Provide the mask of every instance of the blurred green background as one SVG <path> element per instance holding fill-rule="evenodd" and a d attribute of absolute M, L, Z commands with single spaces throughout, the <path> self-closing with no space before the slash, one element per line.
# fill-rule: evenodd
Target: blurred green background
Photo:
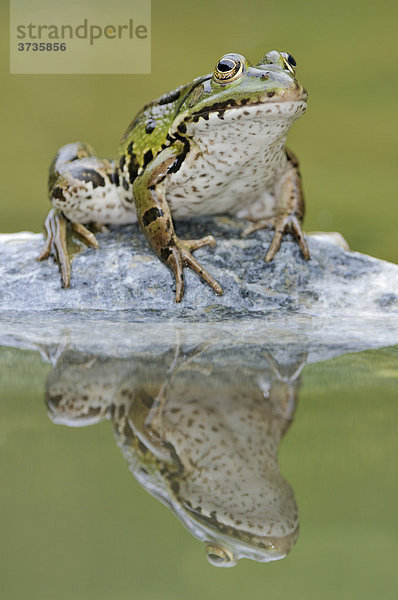
<path fill-rule="evenodd" d="M 68 142 L 79 140 L 92 143 L 99 156 L 114 156 L 121 133 L 143 104 L 178 85 L 212 70 L 218 58 L 228 51 L 237 51 L 256 61 L 267 51 L 274 48 L 291 52 L 298 62 L 298 77 L 310 94 L 309 112 L 293 127 L 288 143 L 300 157 L 307 201 L 306 230 L 339 230 L 354 248 L 398 263 L 396 237 L 397 215 L 396 169 L 398 70 L 396 36 L 398 13 L 398 4 L 392 0 L 335 0 L 331 2 L 316 0 L 254 0 L 236 1 L 203 0 L 196 2 L 181 0 L 152 0 L 152 74 L 144 76 L 44 76 L 8 75 L 8 2 L 1 0 L 1 98 L 2 133 L 1 156 L 2 199 L 0 207 L 0 231 L 39 230 L 49 207 L 46 195 L 47 170 L 52 157 L 60 146 Z"/>

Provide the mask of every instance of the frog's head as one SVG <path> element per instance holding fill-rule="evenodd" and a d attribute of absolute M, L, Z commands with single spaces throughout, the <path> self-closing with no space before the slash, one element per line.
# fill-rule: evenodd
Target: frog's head
<path fill-rule="evenodd" d="M 227 481 L 208 483 L 209 489 L 194 490 L 191 481 L 181 482 L 178 495 L 171 504 L 172 509 L 194 536 L 204 542 L 207 560 L 213 565 L 220 567 L 232 567 L 242 558 L 263 562 L 275 561 L 286 557 L 296 542 L 299 530 L 297 507 L 291 487 L 279 473 L 270 473 L 268 478 L 260 482 L 251 482 L 247 485 L 229 487 Z M 199 495 L 194 492 L 200 492 L 202 503 L 198 501 Z M 169 492 L 169 503 L 172 496 Z"/>
<path fill-rule="evenodd" d="M 241 468 L 235 474 L 232 470 L 235 457 L 232 456 L 230 476 L 217 470 L 217 478 L 211 477 L 207 478 L 207 470 L 203 476 L 206 480 L 205 485 L 196 471 L 181 478 L 181 465 L 173 464 L 169 448 L 155 449 L 156 455 L 161 459 L 156 461 L 154 452 L 139 454 L 139 447 L 132 452 L 128 445 L 122 445 L 122 449 L 136 478 L 143 487 L 171 509 L 192 535 L 204 543 L 207 560 L 213 565 L 219 567 L 232 567 L 241 559 L 245 558 L 261 562 L 269 562 L 283 559 L 292 549 L 298 537 L 299 531 L 298 512 L 292 488 L 279 472 L 272 471 L 259 480 L 257 471 L 248 470 L 240 482 Z M 168 463 L 164 461 L 167 450 L 169 452 Z M 168 472 L 172 473 L 170 479 L 166 476 Z"/>
<path fill-rule="evenodd" d="M 257 117 L 271 119 L 285 120 L 289 125 L 301 115 L 306 109 L 307 92 L 298 82 L 295 74 L 296 62 L 292 56 L 286 52 L 272 51 L 266 54 L 258 64 L 254 66 L 242 55 L 233 53 L 226 54 L 217 63 L 213 73 L 194 81 L 189 91 L 182 100 L 174 125 L 183 133 L 187 123 L 197 123 L 202 120 L 206 121 L 210 118 L 224 123 L 233 120 Z"/>

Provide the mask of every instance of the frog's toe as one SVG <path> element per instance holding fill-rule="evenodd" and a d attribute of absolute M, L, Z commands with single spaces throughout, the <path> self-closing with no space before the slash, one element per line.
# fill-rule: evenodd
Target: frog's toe
<path fill-rule="evenodd" d="M 47 216 L 44 226 L 47 235 L 45 244 L 42 249 L 38 257 L 39 261 L 46 260 L 50 255 L 54 257 L 58 265 L 61 276 L 62 285 L 67 288 L 70 284 L 71 272 L 71 260 L 73 256 L 68 249 L 68 235 L 71 236 L 71 232 L 77 234 L 84 244 L 95 249 L 99 248 L 98 242 L 94 234 L 86 227 L 83 224 L 70 222 L 58 209 L 52 209 Z"/>
<path fill-rule="evenodd" d="M 54 233 L 56 229 L 55 224 L 58 213 L 57 209 L 51 209 L 45 221 L 44 226 L 46 233 L 46 239 L 45 244 L 36 260 L 40 261 L 45 260 L 52 254 L 53 250 Z"/>
<path fill-rule="evenodd" d="M 185 240 L 181 242 L 188 251 L 191 252 L 206 245 L 211 245 L 209 246 L 214 247 L 216 246 L 216 242 L 213 236 L 209 235 L 202 238 L 195 240 Z"/>
<path fill-rule="evenodd" d="M 307 243 L 303 232 L 300 223 L 297 218 L 294 218 L 291 224 L 291 229 L 297 240 L 302 251 L 303 257 L 306 261 L 310 259 L 310 255 Z"/>
<path fill-rule="evenodd" d="M 241 237 L 246 237 L 252 233 L 259 230 L 263 229 L 268 228 L 273 225 L 273 221 L 270 217 L 266 219 L 262 219 L 258 221 L 254 222 L 252 222 L 248 225 L 245 228 L 241 233 Z"/>
<path fill-rule="evenodd" d="M 309 250 L 299 221 L 295 215 L 287 215 L 276 221 L 275 226 L 275 233 L 266 255 L 265 260 L 267 262 L 271 262 L 275 256 L 279 249 L 284 235 L 285 233 L 290 232 L 294 235 L 298 242 L 305 260 L 310 258 Z"/>
<path fill-rule="evenodd" d="M 202 238 L 202 240 L 193 240 L 181 242 L 180 249 L 182 257 L 183 263 L 197 273 L 207 282 L 217 295 L 222 295 L 223 291 L 221 287 L 218 283 L 200 264 L 191 253 L 191 249 L 195 249 L 207 244 L 215 245 L 215 242 L 211 235 L 206 238 Z M 199 245 L 197 245 L 197 242 L 204 242 Z"/>
<path fill-rule="evenodd" d="M 184 276 L 183 272 L 184 266 L 189 267 L 199 275 L 207 282 L 217 295 L 222 295 L 223 291 L 221 287 L 218 283 L 200 264 L 191 253 L 190 251 L 206 245 L 216 245 L 213 236 L 207 236 L 199 240 L 188 240 L 180 241 L 177 246 L 170 249 L 170 253 L 166 261 L 168 265 L 172 270 L 174 274 L 176 283 L 176 293 L 175 300 L 178 304 L 182 300 L 185 286 L 184 281 Z"/>
<path fill-rule="evenodd" d="M 284 230 L 278 230 L 278 228 L 275 232 L 274 236 L 266 254 L 265 259 L 266 262 L 271 262 L 275 256 L 279 249 L 282 241 Z"/>
<path fill-rule="evenodd" d="M 175 278 L 176 286 L 176 291 L 175 302 L 177 303 L 181 302 L 183 296 L 185 284 L 184 283 L 184 277 L 183 270 L 184 266 L 181 254 L 177 247 L 173 247 L 170 251 L 170 253 L 166 261 L 166 263 L 173 272 Z"/>
<path fill-rule="evenodd" d="M 101 223 L 97 222 L 92 222 L 90 226 L 97 232 L 104 233 L 109 233 L 109 228 L 105 225 Z"/>
<path fill-rule="evenodd" d="M 88 246 L 92 247 L 99 250 L 99 244 L 94 234 L 86 227 L 82 224 L 78 223 L 71 223 L 72 228 L 77 234 L 81 236 Z"/>
<path fill-rule="evenodd" d="M 193 256 L 190 252 L 186 252 L 182 251 L 184 263 L 201 276 L 212 288 L 217 295 L 222 295 L 223 291 L 221 287 L 218 283 L 200 264 Z"/>
<path fill-rule="evenodd" d="M 52 235 L 47 234 L 45 244 L 41 250 L 40 253 L 37 257 L 37 261 L 42 261 L 46 259 L 50 256 L 52 247 Z"/>
<path fill-rule="evenodd" d="M 58 211 L 52 208 L 47 217 L 44 225 L 47 235 L 46 242 L 38 257 L 39 261 L 47 259 L 50 255 L 54 256 L 58 264 L 61 276 L 62 283 L 64 287 L 69 287 L 71 270 L 69 257 L 67 247 L 66 231 L 67 227 L 67 219 Z"/>

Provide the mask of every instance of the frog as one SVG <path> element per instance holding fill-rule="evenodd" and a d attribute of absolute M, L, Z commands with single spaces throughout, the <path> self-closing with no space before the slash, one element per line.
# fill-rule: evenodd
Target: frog
<path fill-rule="evenodd" d="M 202 216 L 230 215 L 250 222 L 242 232 L 243 236 L 268 227 L 274 228 L 274 235 L 265 255 L 266 263 L 273 260 L 286 233 L 292 233 L 299 245 L 303 259 L 309 260 L 310 254 L 302 228 L 305 206 L 298 160 L 294 153 L 286 147 L 286 138 L 291 125 L 306 111 L 308 93 L 296 78 L 296 60 L 287 52 L 271 50 L 254 66 L 242 54 L 228 53 L 218 60 L 213 71 L 176 88 L 144 106 L 124 132 L 116 159 L 99 159 L 89 144 L 77 142 L 62 146 L 50 165 L 48 189 L 52 207 L 45 222 L 46 240 L 38 260 L 53 256 L 58 263 L 62 285 L 69 288 L 71 277 L 71 254 L 68 248 L 68 236 L 74 235 L 86 246 L 97 249 L 99 245 L 95 233 L 108 225 L 138 224 L 156 255 L 173 273 L 175 285 L 175 302 L 181 302 L 184 292 L 184 268 L 191 268 L 218 296 L 223 294 L 222 285 L 194 258 L 193 251 L 205 246 L 214 247 L 216 242 L 211 233 L 199 239 L 180 239 L 176 232 L 174 221 Z"/>
<path fill-rule="evenodd" d="M 137 482 L 146 490 L 170 509 L 191 534 L 203 543 L 207 560 L 215 567 L 232 567 L 244 558 L 266 563 L 284 558 L 294 546 L 299 532 L 298 511 L 292 488 L 280 472 L 277 456 L 280 443 L 293 422 L 298 398 L 300 373 L 306 358 L 298 357 L 287 364 L 281 364 L 264 348 L 250 349 L 251 355 L 247 361 L 248 349 L 240 346 L 230 348 L 217 341 L 210 346 L 202 343 L 174 347 L 156 355 L 150 352 L 123 359 L 84 354 L 69 350 L 64 353 L 47 379 L 46 400 L 48 415 L 55 424 L 73 427 L 86 427 L 108 420 L 113 425 L 116 442 Z"/>

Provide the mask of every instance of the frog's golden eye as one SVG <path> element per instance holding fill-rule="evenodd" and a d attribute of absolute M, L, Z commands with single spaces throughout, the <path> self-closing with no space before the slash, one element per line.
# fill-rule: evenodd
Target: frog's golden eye
<path fill-rule="evenodd" d="M 235 54 L 227 54 L 219 60 L 215 68 L 214 73 L 214 77 L 217 82 L 222 83 L 228 83 L 236 79 L 243 73 L 244 63 L 244 59 L 242 56 Z"/>
<path fill-rule="evenodd" d="M 235 565 L 235 560 L 233 554 L 224 547 L 217 544 L 207 543 L 206 546 L 207 560 L 214 566 L 220 566 L 227 567 Z"/>
<path fill-rule="evenodd" d="M 287 53 L 283 52 L 281 54 L 282 56 L 285 68 L 291 72 L 294 76 L 295 72 L 296 62 L 293 56 Z"/>

